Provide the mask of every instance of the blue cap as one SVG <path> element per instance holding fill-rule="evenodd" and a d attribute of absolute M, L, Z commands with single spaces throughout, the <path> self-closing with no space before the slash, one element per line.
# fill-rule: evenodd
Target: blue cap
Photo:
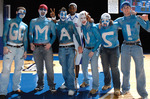
<path fill-rule="evenodd" d="M 126 6 L 130 6 L 131 7 L 130 3 L 128 1 L 124 1 L 121 5 L 121 9 L 122 8 L 126 5 Z"/>

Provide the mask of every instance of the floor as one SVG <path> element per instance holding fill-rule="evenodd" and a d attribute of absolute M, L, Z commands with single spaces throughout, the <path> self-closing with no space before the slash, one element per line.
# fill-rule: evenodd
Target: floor
<path fill-rule="evenodd" d="M 92 95 L 88 94 L 91 88 L 91 86 L 90 86 L 86 88 L 80 88 L 75 95 L 76 96 L 70 97 L 67 94 L 67 90 L 60 90 L 59 88 L 63 82 L 62 71 L 61 67 L 58 60 L 58 55 L 56 54 L 54 54 L 54 66 L 55 78 L 55 82 L 57 83 L 56 87 L 57 89 L 57 93 L 54 94 L 50 93 L 49 88 L 47 85 L 46 77 L 45 80 L 45 85 L 44 90 L 43 90 L 40 92 L 34 93 L 33 90 L 36 86 L 37 77 L 36 73 L 37 72 L 33 70 L 31 71 L 22 71 L 22 74 L 21 89 L 26 93 L 22 95 L 22 96 L 14 94 L 11 93 L 12 89 L 12 79 L 11 79 L 10 79 L 10 83 L 8 87 L 8 92 L 9 92 L 7 96 L 8 99 L 47 99 L 139 99 L 141 98 L 138 94 L 136 90 L 136 86 L 135 71 L 135 66 L 133 60 L 131 62 L 131 72 L 130 79 L 131 87 L 130 92 L 126 95 L 121 95 L 118 97 L 114 96 L 113 91 L 113 87 L 110 89 L 106 91 L 102 91 L 101 89 L 104 84 L 103 81 L 104 78 L 101 65 L 100 62 L 100 58 L 99 61 L 99 76 L 100 84 L 99 91 L 96 95 Z M 144 65 L 146 76 L 146 89 L 149 94 L 150 94 L 150 72 L 149 74 L 150 66 L 150 54 L 145 54 L 144 57 Z M 34 62 L 32 58 L 32 55 L 28 55 L 28 58 L 25 60 L 24 65 L 24 69 L 28 69 L 30 67 L 34 67 Z M 82 83 L 83 75 L 82 76 L 82 72 L 80 69 L 80 74 L 78 80 L 80 85 Z M 10 78 L 13 78 L 12 77 L 14 69 L 14 61 L 11 68 L 11 71 Z M 89 71 L 90 83 L 92 83 L 90 66 L 88 67 Z M 0 73 L 2 69 L 2 58 L 0 61 Z M 119 61 L 119 70 L 120 68 L 120 59 Z M 121 73 L 121 77 L 122 79 L 122 75 Z"/>

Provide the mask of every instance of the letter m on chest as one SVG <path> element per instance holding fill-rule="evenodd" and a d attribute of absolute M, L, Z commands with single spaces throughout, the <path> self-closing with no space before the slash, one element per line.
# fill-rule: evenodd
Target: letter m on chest
<path fill-rule="evenodd" d="M 41 34 L 45 33 L 45 40 L 47 40 L 48 27 L 49 26 L 45 26 L 41 29 L 39 25 L 35 25 L 36 37 L 36 39 L 38 39 L 38 35 Z"/>

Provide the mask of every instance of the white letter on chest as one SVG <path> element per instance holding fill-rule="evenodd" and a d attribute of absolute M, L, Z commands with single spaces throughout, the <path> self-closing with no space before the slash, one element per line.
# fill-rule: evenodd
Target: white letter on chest
<path fill-rule="evenodd" d="M 87 40 L 85 36 L 85 41 L 86 41 L 88 45 L 90 41 L 90 38 L 88 32 L 87 35 Z"/>
<path fill-rule="evenodd" d="M 67 30 L 64 28 L 62 28 L 61 33 L 60 39 L 61 41 L 64 36 L 68 37 L 69 41 L 71 39 L 69 34 Z"/>
<path fill-rule="evenodd" d="M 49 26 L 45 26 L 45 27 L 41 29 L 39 25 L 35 25 L 36 35 L 36 39 L 38 39 L 38 30 L 40 34 L 44 33 L 45 30 L 45 40 L 47 40 L 48 27 Z"/>

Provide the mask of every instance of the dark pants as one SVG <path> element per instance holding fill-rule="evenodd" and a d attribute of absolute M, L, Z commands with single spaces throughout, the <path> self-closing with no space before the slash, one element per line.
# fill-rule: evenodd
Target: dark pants
<path fill-rule="evenodd" d="M 44 86 L 44 62 L 45 60 L 45 65 L 47 72 L 47 78 L 48 84 L 50 87 L 54 87 L 55 86 L 54 82 L 54 78 L 53 63 L 53 55 L 52 48 L 48 49 L 50 50 L 45 50 L 44 46 L 39 46 L 41 47 L 36 47 L 33 53 L 34 58 L 37 69 L 38 79 L 38 83 L 37 81 L 38 86 Z"/>
<path fill-rule="evenodd" d="M 104 75 L 105 77 L 104 82 L 106 86 L 111 85 L 111 80 L 110 67 L 111 69 L 112 74 L 113 82 L 114 89 L 120 89 L 120 75 L 118 67 L 119 56 L 120 56 L 119 48 L 118 46 L 114 48 L 106 48 L 102 47 L 101 50 L 101 58 L 103 69 Z"/>

